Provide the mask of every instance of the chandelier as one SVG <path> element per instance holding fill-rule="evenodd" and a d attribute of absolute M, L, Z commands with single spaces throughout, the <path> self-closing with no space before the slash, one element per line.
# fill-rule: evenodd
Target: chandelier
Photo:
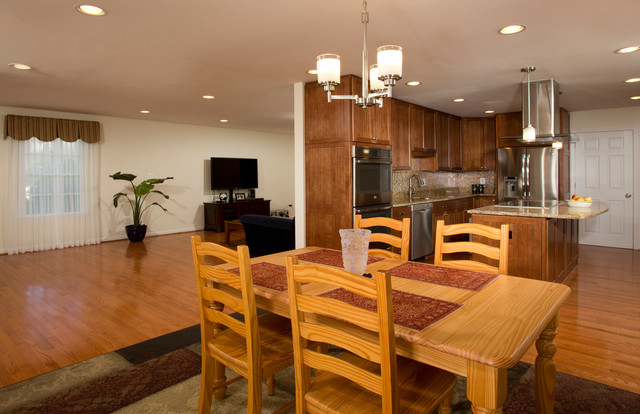
<path fill-rule="evenodd" d="M 392 97 L 392 88 L 398 79 L 402 79 L 402 47 L 394 45 L 387 45 L 377 48 L 377 64 L 368 65 L 367 41 L 367 24 L 369 20 L 366 0 L 363 3 L 363 10 L 361 17 L 363 28 L 362 73 L 362 96 L 354 95 L 332 95 L 331 93 L 340 82 L 340 56 L 336 54 L 324 54 L 317 56 L 317 67 L 318 83 L 322 85 L 328 96 L 328 102 L 334 99 L 354 100 L 355 105 L 366 108 L 377 104 L 382 107 L 384 97 Z"/>
<path fill-rule="evenodd" d="M 531 123 L 531 102 L 530 77 L 530 73 L 537 68 L 530 66 L 532 67 L 527 67 L 521 68 L 521 72 L 527 72 L 527 97 L 528 101 L 527 105 L 528 125 L 523 130 L 523 141 L 528 142 L 534 142 L 536 138 L 536 133 L 534 128 Z"/>

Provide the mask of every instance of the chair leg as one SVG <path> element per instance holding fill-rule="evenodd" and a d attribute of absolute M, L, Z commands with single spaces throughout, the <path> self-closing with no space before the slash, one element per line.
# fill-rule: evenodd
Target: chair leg
<path fill-rule="evenodd" d="M 202 357 L 201 379 L 200 396 L 198 414 L 208 414 L 211 408 L 213 393 L 215 375 L 214 374 L 213 363 L 216 362 L 209 357 L 205 353 Z"/>
<path fill-rule="evenodd" d="M 274 392 L 275 379 L 273 375 L 269 377 L 268 377 L 266 381 L 266 382 L 268 389 L 268 395 L 271 396 L 275 393 Z"/>
<path fill-rule="evenodd" d="M 262 380 L 254 376 L 249 376 L 248 381 L 248 391 L 247 410 L 247 414 L 261 414 L 262 410 L 261 406 L 262 402 Z"/>
<path fill-rule="evenodd" d="M 453 390 L 445 396 L 440 402 L 437 409 L 438 414 L 451 414 L 452 412 L 451 404 L 453 400 L 454 392 L 454 390 Z"/>

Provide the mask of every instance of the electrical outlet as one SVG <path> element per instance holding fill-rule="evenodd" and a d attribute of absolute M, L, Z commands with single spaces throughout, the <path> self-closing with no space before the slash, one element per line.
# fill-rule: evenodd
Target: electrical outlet
<path fill-rule="evenodd" d="M 484 178 L 480 178 L 479 180 L 479 184 L 485 185 L 486 183 L 486 179 Z"/>
<path fill-rule="evenodd" d="M 131 218 L 129 217 L 125 217 L 124 220 L 123 219 L 125 225 L 130 225 L 131 223 Z"/>

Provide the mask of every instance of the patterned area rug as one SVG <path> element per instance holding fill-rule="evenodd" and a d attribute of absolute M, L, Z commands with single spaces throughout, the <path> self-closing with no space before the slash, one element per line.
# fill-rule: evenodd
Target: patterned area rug
<path fill-rule="evenodd" d="M 200 364 L 199 327 L 190 328 L 67 367 L 0 389 L 0 413 L 116 413 L 120 414 L 159 413 L 164 414 L 197 413 L 200 382 L 199 374 Z M 640 395 L 565 374 L 557 373 L 555 412 L 564 414 L 591 413 L 635 413 L 640 405 Z M 507 414 L 534 413 L 534 378 L 532 365 L 520 363 L 508 372 L 508 398 L 503 410 Z M 266 396 L 266 385 L 263 389 L 263 412 L 268 413 L 294 400 L 294 380 L 292 367 L 276 375 L 276 393 L 272 396 Z M 242 380 L 229 385 L 226 398 L 213 402 L 211 413 L 234 414 L 246 412 L 247 382 Z M 470 404 L 465 397 L 465 379 L 459 377 L 452 411 L 457 414 L 471 413 Z M 227 372 L 227 378 L 234 376 L 233 372 Z M 288 413 L 296 412 L 292 408 Z M 187 342 L 194 345 L 185 346 Z"/>

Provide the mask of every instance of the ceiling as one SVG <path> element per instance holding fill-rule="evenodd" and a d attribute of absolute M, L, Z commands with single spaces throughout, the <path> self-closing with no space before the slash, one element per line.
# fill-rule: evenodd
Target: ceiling
<path fill-rule="evenodd" d="M 305 71 L 314 68 L 316 55 L 332 52 L 342 55 L 342 73 L 361 74 L 362 28 L 360 18 L 362 3 L 358 0 L 314 0 L 225 1 L 205 0 L 85 0 L 108 10 L 106 16 L 89 17 L 74 10 L 79 0 L 3 0 L 0 9 L 0 105 L 293 134 L 293 84 L 316 80 Z M 526 1 L 502 0 L 370 0 L 368 36 L 370 63 L 375 61 L 375 48 L 385 44 L 402 45 L 404 52 L 403 78 L 392 92 L 397 98 L 461 116 L 483 116 L 483 110 L 492 109 L 499 113 L 520 110 L 520 83 L 526 78 L 519 68 L 536 65 L 531 80 L 555 78 L 561 87 L 560 105 L 570 111 L 638 106 L 640 102 L 628 99 L 640 93 L 640 83 L 628 84 L 623 80 L 640 76 L 640 51 L 624 55 L 613 52 L 620 48 L 640 44 L 638 25 L 640 0 L 548 0 Z M 506 36 L 497 34 L 498 29 L 509 24 L 523 24 L 528 28 L 520 34 Z M 7 66 L 15 62 L 31 65 L 33 70 L 21 71 Z M 419 88 L 404 85 L 410 79 L 424 82 Z M 452 98 L 465 97 L 465 103 L 452 103 Z M 214 95 L 217 99 L 205 100 L 202 95 Z"/>

